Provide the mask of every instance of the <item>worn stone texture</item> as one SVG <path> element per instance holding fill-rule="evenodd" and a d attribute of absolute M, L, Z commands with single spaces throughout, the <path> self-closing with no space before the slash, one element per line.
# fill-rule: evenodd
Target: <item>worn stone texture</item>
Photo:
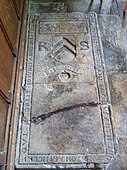
<path fill-rule="evenodd" d="M 116 130 L 117 137 L 118 143 L 117 154 L 116 158 L 113 161 L 107 168 L 107 170 L 126 170 L 127 168 L 127 89 L 127 73 L 113 73 L 108 76 L 109 78 L 110 87 L 111 91 L 111 95 L 113 110 L 115 114 Z"/>
<path fill-rule="evenodd" d="M 66 10 L 68 12 L 85 12 L 83 13 L 94 12 L 104 14 L 119 14 L 119 10 L 118 10 L 116 1 L 108 0 L 102 0 L 104 1 L 98 0 L 66 0 L 34 0 L 30 0 L 30 11 L 31 13 L 38 12 L 49 12 L 50 9 L 50 12 L 54 12 L 53 8 L 51 8 L 51 4 L 55 2 L 56 3 L 65 3 L 66 8 L 55 11 L 56 12 L 61 12 Z M 126 0 L 124 0 L 118 4 L 122 7 L 125 1 Z"/>
<path fill-rule="evenodd" d="M 102 46 L 98 21 L 96 14 L 72 13 L 50 13 L 44 14 L 43 13 L 30 16 L 29 21 L 25 64 L 23 77 L 21 99 L 19 126 L 16 154 L 16 166 L 18 169 L 35 168 L 39 168 L 43 169 L 48 168 L 91 168 L 102 167 L 110 162 L 113 158 L 115 154 L 115 136 L 112 107 L 110 101 L 109 87 L 106 73 Z"/>
<path fill-rule="evenodd" d="M 98 0 L 91 3 L 91 1 L 77 0 L 72 1 L 68 0 L 61 1 L 55 0 L 51 2 L 50 0 L 32 0 L 30 3 L 30 13 L 36 14 L 40 12 L 51 12 L 60 18 L 58 23 L 55 18 L 51 23 L 52 15 L 43 17 L 38 22 L 34 22 L 40 17 L 35 16 L 30 21 L 28 44 L 28 51 L 24 68 L 21 98 L 21 104 L 19 120 L 19 126 L 18 141 L 16 153 L 16 167 L 19 169 L 46 169 L 52 168 L 59 169 L 63 168 L 85 169 L 126 170 L 127 168 L 127 89 L 127 66 L 126 47 L 124 35 L 119 16 L 115 15 L 103 15 L 108 13 L 119 14 L 115 2 L 108 1 L 104 1 L 102 6 Z M 64 14 L 60 15 L 57 13 L 75 12 L 93 12 L 101 13 L 98 17 L 98 21 L 94 18 L 91 23 L 86 18 L 82 20 L 81 13 L 77 16 L 71 13 L 68 23 L 64 21 Z M 118 152 L 113 160 L 111 156 L 106 157 L 101 153 L 105 153 L 105 140 L 111 140 L 110 147 L 114 144 L 113 153 Z M 102 84 L 103 80 L 106 81 L 106 93 L 99 97 L 100 91 L 105 91 Z M 93 35 L 89 32 L 92 23 L 95 30 Z M 104 57 L 96 61 L 104 51 Z M 111 139 L 103 138 L 106 133 Z M 104 78 L 100 71 L 104 70 Z M 111 127 L 105 131 L 104 127 Z M 102 116 L 100 113 L 100 106 L 102 110 Z M 108 120 L 108 124 L 102 121 Z M 101 75 L 99 82 L 98 75 Z M 58 165 L 50 164 L 55 162 Z M 115 139 L 118 143 L 113 143 Z M 98 43 L 100 45 L 98 52 Z M 100 86 L 96 85 L 100 82 Z M 104 100 L 106 96 L 108 100 Z M 103 69 L 99 66 L 104 66 Z M 97 66 L 98 63 L 102 65 Z M 97 67 L 101 69 L 96 70 Z M 112 134 L 114 138 L 112 141 Z M 109 120 L 110 114 L 112 115 Z M 112 152 L 110 149 L 108 152 Z M 96 36 L 97 32 L 98 38 Z"/>
<path fill-rule="evenodd" d="M 126 43 L 125 38 L 122 27 L 121 21 L 119 17 L 120 16 L 112 15 L 99 15 L 98 17 L 100 25 L 101 34 L 103 46 L 104 54 L 106 65 L 107 72 L 123 72 L 127 71 L 127 56 Z"/>
<path fill-rule="evenodd" d="M 126 39 L 125 34 L 123 30 L 119 16 L 105 15 L 98 16 L 100 26 L 102 41 L 105 57 L 106 68 L 108 75 L 109 86 L 110 86 L 111 101 L 114 115 L 117 138 L 118 143 L 117 146 L 117 155 L 113 161 L 106 168 L 106 170 L 126 170 L 127 168 L 127 45 L 125 39 Z"/>

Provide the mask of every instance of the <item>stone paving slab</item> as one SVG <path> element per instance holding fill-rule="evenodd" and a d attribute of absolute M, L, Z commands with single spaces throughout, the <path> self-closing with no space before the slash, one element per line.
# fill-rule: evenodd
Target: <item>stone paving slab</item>
<path fill-rule="evenodd" d="M 124 31 L 122 27 L 121 21 L 119 16 L 115 15 L 100 15 L 98 16 L 99 20 L 99 24 L 101 33 L 101 37 L 103 46 L 106 69 L 106 70 L 108 77 L 110 91 L 112 107 L 114 115 L 116 133 L 117 135 L 117 139 L 118 143 L 117 148 L 117 155 L 114 159 L 106 168 L 106 170 L 126 170 L 127 168 L 127 45 L 125 40 Z"/>
<path fill-rule="evenodd" d="M 106 74 L 104 58 L 98 21 L 96 14 L 70 13 L 41 13 L 29 17 L 28 33 L 27 40 L 26 54 L 23 77 L 22 86 L 20 107 L 18 132 L 16 154 L 16 160 L 15 164 L 17 169 L 40 169 L 53 168 L 57 169 L 62 168 L 88 168 L 86 169 L 101 167 L 110 162 L 113 158 L 115 154 L 115 134 L 112 116 L 113 116 L 107 76 Z"/>
<path fill-rule="evenodd" d="M 30 11 L 31 13 L 40 12 L 66 12 L 82 12 L 86 13 L 91 12 L 96 12 L 98 14 L 116 14 L 118 15 L 122 9 L 121 9 L 125 1 L 126 0 L 122 0 L 124 1 L 120 2 L 119 7 L 121 7 L 119 12 L 118 7 L 116 1 L 108 0 L 102 0 L 104 1 L 98 0 L 30 0 Z M 54 3 L 57 7 L 54 8 L 54 4 L 53 6 Z"/>
<path fill-rule="evenodd" d="M 127 70 L 127 51 L 125 38 L 124 33 L 124 31 L 122 27 L 121 21 L 119 16 L 115 15 L 98 15 L 99 24 L 101 32 L 101 37 L 103 46 L 104 54 L 106 65 L 106 71 L 110 73 L 111 72 L 126 72 Z"/>

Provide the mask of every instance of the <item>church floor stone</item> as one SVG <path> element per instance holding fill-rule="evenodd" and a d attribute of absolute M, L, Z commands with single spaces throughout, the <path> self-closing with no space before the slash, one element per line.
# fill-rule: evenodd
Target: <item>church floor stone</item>
<path fill-rule="evenodd" d="M 37 11 L 29 13 L 28 21 L 25 56 L 20 97 L 19 117 L 18 125 L 15 164 L 16 169 L 41 169 L 96 169 L 117 170 L 125 170 L 120 168 L 124 165 L 115 164 L 123 160 L 123 156 L 126 139 L 127 128 L 122 123 L 126 124 L 127 98 L 126 88 L 127 86 L 127 69 L 126 46 L 119 17 L 116 15 L 109 15 L 92 13 L 74 12 L 68 12 L 65 2 L 49 2 L 41 4 L 45 11 L 37 12 Z"/>

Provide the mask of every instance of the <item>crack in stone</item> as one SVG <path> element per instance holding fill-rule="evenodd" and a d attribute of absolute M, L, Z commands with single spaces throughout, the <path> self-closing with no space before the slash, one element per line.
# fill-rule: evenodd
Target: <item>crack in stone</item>
<path fill-rule="evenodd" d="M 46 119 L 51 117 L 51 116 L 60 112 L 67 111 L 77 108 L 82 107 L 94 107 L 98 106 L 98 103 L 91 102 L 89 103 L 85 104 L 87 103 L 78 104 L 73 106 L 67 107 L 60 109 L 59 109 L 55 111 L 50 112 L 45 114 L 40 115 L 36 117 L 32 117 L 31 122 L 35 124 L 37 124 L 45 120 Z"/>

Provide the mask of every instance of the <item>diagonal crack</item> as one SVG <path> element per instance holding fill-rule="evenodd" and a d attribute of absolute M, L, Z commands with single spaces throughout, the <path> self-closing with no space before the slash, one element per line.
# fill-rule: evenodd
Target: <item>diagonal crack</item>
<path fill-rule="evenodd" d="M 90 102 L 91 103 L 86 103 L 88 104 L 84 103 L 75 105 L 68 107 L 64 107 L 66 108 L 59 109 L 55 111 L 40 115 L 36 117 L 32 117 L 31 122 L 37 124 L 45 120 L 46 119 L 51 117 L 51 116 L 60 112 L 67 111 L 77 108 L 81 107 L 85 107 L 89 106 L 90 107 L 94 107 L 98 106 L 98 103 Z"/>

